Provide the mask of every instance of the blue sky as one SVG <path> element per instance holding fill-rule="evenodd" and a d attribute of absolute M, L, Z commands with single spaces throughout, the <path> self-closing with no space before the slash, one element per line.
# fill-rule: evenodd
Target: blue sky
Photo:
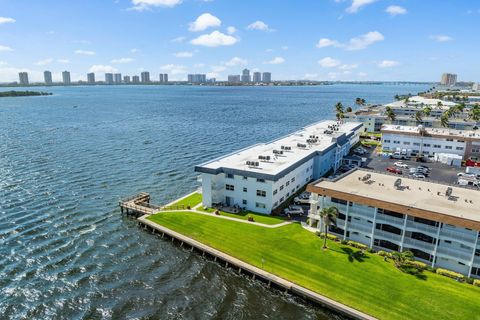
<path fill-rule="evenodd" d="M 254 70 L 271 71 L 273 79 L 438 81 L 442 72 L 457 72 L 460 80 L 480 82 L 480 2 L 475 0 L 297 0 L 293 1 L 253 0 L 48 0 L 0 0 L 0 82 L 17 80 L 19 71 L 28 71 L 32 82 L 42 80 L 43 70 L 51 70 L 58 81 L 62 70 L 71 70 L 73 80 L 86 79 L 86 72 L 95 71 L 98 79 L 104 79 L 103 72 L 115 71 L 130 75 L 138 74 L 143 70 L 151 71 L 151 78 L 157 79 L 160 72 L 169 73 L 170 79 L 185 80 L 187 73 L 205 73 L 222 81 L 229 74 L 239 74 L 244 67 Z"/>

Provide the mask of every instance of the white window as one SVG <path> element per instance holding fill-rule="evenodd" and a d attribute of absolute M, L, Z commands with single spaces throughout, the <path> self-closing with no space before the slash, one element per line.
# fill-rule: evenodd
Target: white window
<path fill-rule="evenodd" d="M 226 178 L 233 179 L 234 179 L 234 175 L 232 174 L 226 174 Z"/>
<path fill-rule="evenodd" d="M 247 200 L 243 199 L 242 202 L 243 205 L 247 205 Z"/>
<path fill-rule="evenodd" d="M 291 181 L 287 181 L 285 185 L 288 186 L 289 186 L 290 182 Z"/>
<path fill-rule="evenodd" d="M 452 146 L 445 146 L 445 149 L 451 150 L 452 148 Z"/>
<path fill-rule="evenodd" d="M 257 182 L 265 183 L 265 179 L 257 178 Z"/>
<path fill-rule="evenodd" d="M 282 184 L 279 189 L 280 189 L 280 191 L 284 189 L 284 186 Z"/>
<path fill-rule="evenodd" d="M 266 208 L 266 205 L 263 203 L 256 202 L 256 208 Z"/>
<path fill-rule="evenodd" d="M 464 148 L 462 147 L 456 147 L 456 150 L 464 150 Z"/>
<path fill-rule="evenodd" d="M 276 195 L 277 194 L 277 190 L 276 188 L 273 192 L 273 195 Z"/>
<path fill-rule="evenodd" d="M 230 191 L 234 191 L 234 185 L 226 184 L 225 187 L 225 189 Z"/>
<path fill-rule="evenodd" d="M 245 187 L 243 187 L 243 192 L 247 192 L 247 188 Z"/>

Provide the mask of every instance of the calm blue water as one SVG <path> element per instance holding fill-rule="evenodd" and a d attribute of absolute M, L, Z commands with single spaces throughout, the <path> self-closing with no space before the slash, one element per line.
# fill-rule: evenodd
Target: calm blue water
<path fill-rule="evenodd" d="M 138 319 L 278 319 L 325 319 L 335 317 L 329 312 L 309 306 L 250 281 L 139 229 L 133 220 L 121 216 L 117 206 L 119 198 L 143 191 L 150 192 L 155 203 L 165 203 L 198 187 L 193 165 L 251 144 L 272 139 L 319 120 L 333 117 L 333 106 L 338 101 L 351 106 L 357 96 L 373 103 L 390 102 L 395 94 L 415 93 L 425 90 L 428 86 L 410 85 L 334 85 L 311 87 L 175 87 L 171 86 L 71 87 L 38 88 L 55 93 L 53 96 L 0 98 L 0 319 Z"/>

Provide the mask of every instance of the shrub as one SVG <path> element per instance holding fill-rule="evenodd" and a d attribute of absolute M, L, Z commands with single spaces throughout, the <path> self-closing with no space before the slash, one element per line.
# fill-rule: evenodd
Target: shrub
<path fill-rule="evenodd" d="M 331 234 L 327 234 L 327 239 L 331 240 L 332 241 L 339 241 L 339 238 L 336 236 Z M 317 236 L 322 237 L 320 238 L 324 238 L 325 237 L 325 233 L 321 232 L 316 232 Z"/>
<path fill-rule="evenodd" d="M 437 269 L 436 267 L 427 266 L 426 270 L 427 270 L 431 272 L 436 273 Z"/>
<path fill-rule="evenodd" d="M 349 241 L 348 240 L 347 245 L 363 250 L 367 250 L 368 248 L 369 247 L 365 245 L 354 241 Z"/>
<path fill-rule="evenodd" d="M 368 252 L 371 253 L 375 253 L 377 252 L 373 249 L 369 249 Z"/>
<path fill-rule="evenodd" d="M 427 267 L 428 266 L 424 263 L 419 261 L 408 261 L 406 264 L 409 266 L 415 267 L 416 269 L 421 270 L 425 270 Z"/>
<path fill-rule="evenodd" d="M 391 258 L 391 253 L 381 250 L 377 252 L 377 254 L 383 257 L 386 257 Z"/>
<path fill-rule="evenodd" d="M 341 244 L 346 245 L 348 244 L 348 241 L 346 240 L 341 240 Z"/>
<path fill-rule="evenodd" d="M 465 282 L 469 284 L 473 284 L 474 283 L 474 279 L 472 278 L 466 277 L 465 280 Z"/>
<path fill-rule="evenodd" d="M 253 216 L 251 216 L 249 215 L 247 219 L 249 220 L 247 221 L 254 222 L 254 220 Z"/>
<path fill-rule="evenodd" d="M 445 269 L 438 268 L 436 271 L 436 273 L 441 275 L 449 277 L 455 279 L 459 280 L 463 280 L 465 278 L 462 274 Z"/>
<path fill-rule="evenodd" d="M 473 283 L 474 286 L 480 287 L 480 280 L 474 280 Z"/>

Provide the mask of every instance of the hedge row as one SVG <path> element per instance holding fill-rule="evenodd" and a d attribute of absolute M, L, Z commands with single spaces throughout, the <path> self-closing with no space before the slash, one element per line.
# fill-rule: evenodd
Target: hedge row
<path fill-rule="evenodd" d="M 408 261 L 406 264 L 410 266 L 414 267 L 420 270 L 424 270 L 427 269 L 427 264 L 424 263 L 419 261 L 411 260 L 413 261 Z"/>
<path fill-rule="evenodd" d="M 338 242 L 339 240 L 340 239 L 336 236 L 331 234 L 327 234 L 327 239 Z M 317 232 L 317 235 L 322 238 L 324 238 L 325 237 L 325 233 L 321 232 Z"/>
<path fill-rule="evenodd" d="M 474 280 L 473 283 L 474 286 L 480 287 L 480 280 Z"/>
<path fill-rule="evenodd" d="M 368 248 L 368 246 L 354 241 L 349 241 L 348 240 L 347 245 L 363 250 L 367 250 Z"/>
<path fill-rule="evenodd" d="M 465 278 L 462 274 L 445 269 L 438 268 L 436 271 L 436 273 L 442 275 L 455 279 L 462 280 Z"/>

